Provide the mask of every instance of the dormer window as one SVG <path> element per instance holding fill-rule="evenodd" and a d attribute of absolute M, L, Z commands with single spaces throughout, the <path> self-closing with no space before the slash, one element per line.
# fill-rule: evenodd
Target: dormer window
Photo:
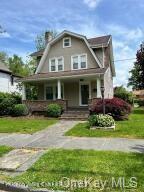
<path fill-rule="evenodd" d="M 63 40 L 63 48 L 71 47 L 71 38 L 69 37 L 65 37 Z"/>

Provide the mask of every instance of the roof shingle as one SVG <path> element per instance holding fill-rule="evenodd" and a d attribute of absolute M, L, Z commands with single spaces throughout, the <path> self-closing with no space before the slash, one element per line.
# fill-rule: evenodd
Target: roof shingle
<path fill-rule="evenodd" d="M 89 44 L 92 45 L 98 45 L 107 44 L 109 40 L 111 37 L 111 35 L 107 35 L 105 36 L 97 37 L 88 39 Z"/>
<path fill-rule="evenodd" d="M 1 61 L 0 62 L 0 71 L 7 72 L 7 73 L 11 73 L 11 72 L 5 64 Z"/>
<path fill-rule="evenodd" d="M 51 79 L 55 78 L 53 79 L 68 77 L 74 76 L 75 77 L 82 75 L 89 75 L 93 74 L 91 75 L 96 74 L 94 75 L 99 74 L 104 74 L 106 72 L 107 68 L 91 68 L 89 69 L 78 70 L 72 71 L 54 72 L 42 73 L 32 75 L 27 77 L 25 77 L 19 80 L 23 82 L 24 81 L 31 81 L 40 80 Z"/>

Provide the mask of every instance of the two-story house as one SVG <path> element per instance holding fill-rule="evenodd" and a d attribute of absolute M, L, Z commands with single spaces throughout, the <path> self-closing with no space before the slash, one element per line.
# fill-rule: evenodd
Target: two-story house
<path fill-rule="evenodd" d="M 65 110 L 71 108 L 80 108 L 88 106 L 91 100 L 102 97 L 101 90 L 101 86 L 104 86 L 105 89 L 104 94 L 105 98 L 113 98 L 113 78 L 115 75 L 115 69 L 113 55 L 112 39 L 111 35 L 99 37 L 88 39 L 85 36 L 68 31 L 65 30 L 53 39 L 51 37 L 49 33 L 46 33 L 46 40 L 47 44 L 45 49 L 34 53 L 31 55 L 37 58 L 38 64 L 35 74 L 22 79 L 21 80 L 23 83 L 23 102 L 27 104 L 31 110 L 44 109 L 48 103 L 59 103 L 63 105 Z M 26 83 L 30 83 L 38 87 L 38 101 L 30 101 L 26 100 L 25 87 Z"/>

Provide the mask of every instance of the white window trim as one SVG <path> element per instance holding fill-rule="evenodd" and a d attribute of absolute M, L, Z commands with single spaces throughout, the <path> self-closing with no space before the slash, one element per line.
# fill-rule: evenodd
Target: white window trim
<path fill-rule="evenodd" d="M 87 54 L 85 53 L 81 54 L 79 54 L 73 55 L 71 57 L 71 70 L 78 70 L 83 69 L 87 69 Z M 86 67 L 85 68 L 81 68 L 81 59 L 80 61 L 81 56 L 86 56 Z M 73 66 L 73 57 L 78 57 L 78 69 L 74 69 Z"/>
<path fill-rule="evenodd" d="M 57 84 L 56 83 L 52 83 L 50 84 L 46 83 L 45 85 L 44 83 L 44 100 L 47 100 L 49 99 L 46 99 L 46 87 L 52 87 L 53 89 L 53 99 L 52 100 L 57 100 L 56 95 L 56 90 Z M 61 83 L 62 88 L 63 86 L 62 92 L 63 90 L 63 98 L 62 99 L 66 98 L 64 96 L 64 83 Z M 50 100 L 49 100 L 49 101 L 50 101 Z"/>
<path fill-rule="evenodd" d="M 71 47 L 71 37 L 67 37 L 63 38 L 63 48 L 66 48 Z M 67 39 L 69 39 L 69 46 L 65 46 L 64 41 Z"/>
<path fill-rule="evenodd" d="M 58 57 L 54 57 L 49 59 L 49 72 L 59 72 L 64 71 L 64 57 L 62 56 Z M 54 60 L 55 58 L 55 62 L 56 70 L 55 71 L 51 71 L 51 61 Z M 62 59 L 62 62 L 63 70 L 58 70 L 58 59 Z"/>

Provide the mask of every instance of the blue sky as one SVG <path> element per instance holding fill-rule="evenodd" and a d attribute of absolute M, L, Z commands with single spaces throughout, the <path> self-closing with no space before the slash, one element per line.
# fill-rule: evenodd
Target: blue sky
<path fill-rule="evenodd" d="M 16 54 L 20 55 L 24 60 L 27 55 L 35 50 L 35 45 L 34 41 L 35 37 L 46 29 L 55 29 L 60 32 L 65 29 L 69 30 L 86 35 L 87 37 L 91 37 L 103 35 L 108 34 L 112 34 L 113 38 L 114 56 L 115 60 L 118 60 L 130 58 L 135 58 L 136 51 L 139 47 L 139 45 L 144 39 L 144 27 L 143 23 L 144 13 L 144 1 L 142 0 L 70 0 L 69 1 L 63 0 L 27 0 L 23 1 L 17 0 L 12 0 L 8 1 L 4 0 L 0 0 L 0 24 L 6 29 L 7 33 L 3 34 L 0 38 L 0 51 L 6 51 L 9 55 Z M 117 76 L 114 81 L 115 85 L 127 84 L 128 74 L 129 69 L 133 66 L 134 59 L 129 61 L 115 62 Z"/>

